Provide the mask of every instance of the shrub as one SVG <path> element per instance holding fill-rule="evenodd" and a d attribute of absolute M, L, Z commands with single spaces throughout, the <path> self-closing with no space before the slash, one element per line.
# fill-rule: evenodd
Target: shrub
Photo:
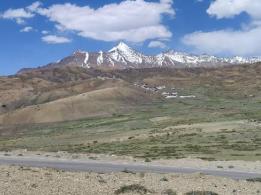
<path fill-rule="evenodd" d="M 142 194 L 151 193 L 151 191 L 146 188 L 145 187 L 138 184 L 134 184 L 130 185 L 125 185 L 121 187 L 119 188 L 121 189 L 119 189 L 114 192 L 116 195 L 126 193 L 135 193 Z"/>
<path fill-rule="evenodd" d="M 167 181 L 169 180 L 165 177 L 164 177 L 159 180 L 161 181 Z"/>
<path fill-rule="evenodd" d="M 37 188 L 38 186 L 38 185 L 34 183 L 34 184 L 31 185 L 32 188 Z"/>
<path fill-rule="evenodd" d="M 121 172 L 131 174 L 136 174 L 136 173 L 127 169 L 125 169 Z"/>
<path fill-rule="evenodd" d="M 163 190 L 162 195 L 177 195 L 177 193 L 171 189 L 168 189 L 164 191 Z"/>
<path fill-rule="evenodd" d="M 247 181 L 252 182 L 261 182 L 261 178 L 250 178 L 252 179 L 247 179 Z"/>

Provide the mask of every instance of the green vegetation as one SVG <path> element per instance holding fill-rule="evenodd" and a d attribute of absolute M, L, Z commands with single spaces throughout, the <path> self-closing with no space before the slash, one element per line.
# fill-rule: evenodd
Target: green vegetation
<path fill-rule="evenodd" d="M 188 157 L 194 157 L 209 160 L 256 160 L 260 159 L 261 151 L 261 126 L 260 122 L 261 116 L 261 98 L 259 80 L 248 82 L 253 79 L 249 72 L 249 78 L 240 79 L 229 75 L 225 78 L 217 79 L 213 79 L 209 77 L 199 79 L 195 77 L 184 79 L 169 77 L 150 78 L 144 79 L 148 82 L 158 82 L 162 84 L 161 78 L 168 88 L 175 87 L 179 94 L 186 95 L 193 94 L 198 98 L 186 99 L 174 99 L 168 100 L 158 99 L 136 107 L 130 110 L 120 113 L 115 113 L 108 117 L 97 117 L 73 121 L 57 123 L 0 127 L 0 150 L 26 149 L 31 150 L 54 151 L 67 151 L 73 153 L 101 153 L 121 155 L 129 155 L 144 159 L 146 161 L 161 158 L 170 159 Z M 133 76 L 128 73 L 129 77 Z M 232 83 L 231 78 L 234 79 Z"/>
<path fill-rule="evenodd" d="M 261 150 L 261 129 L 260 124 L 254 116 L 261 116 L 260 103 L 253 100 L 216 100 L 207 100 L 191 99 L 156 102 L 139 107 L 136 111 L 125 114 L 116 114 L 110 117 L 99 117 L 76 121 L 59 123 L 3 128 L 1 131 L 0 146 L 0 150 L 25 149 L 32 150 L 55 151 L 68 151 L 74 153 L 104 153 L 120 155 L 130 155 L 146 159 L 148 161 L 158 158 L 181 158 L 190 156 L 208 160 L 213 160 L 217 159 L 226 160 L 256 160 L 260 158 Z"/>
<path fill-rule="evenodd" d="M 179 133 L 174 133 L 170 135 L 165 134 L 154 136 L 153 135 L 144 139 L 127 140 L 120 142 L 116 141 L 107 143 L 100 143 L 95 145 L 83 146 L 74 146 L 71 152 L 78 152 L 76 151 L 95 153 L 110 153 L 120 155 L 130 155 L 147 159 L 166 158 L 180 158 L 188 156 L 192 156 L 200 158 L 211 159 L 224 159 L 228 160 L 233 159 L 237 159 L 254 160 L 258 158 L 254 155 L 260 151 L 261 142 L 250 142 L 257 136 L 261 136 L 260 129 L 255 129 L 247 128 L 245 129 L 239 129 L 236 133 L 230 134 L 222 134 L 219 132 L 210 132 L 208 133 L 202 132 L 190 135 L 183 134 L 183 132 Z M 226 136 L 220 139 L 220 134 Z"/>

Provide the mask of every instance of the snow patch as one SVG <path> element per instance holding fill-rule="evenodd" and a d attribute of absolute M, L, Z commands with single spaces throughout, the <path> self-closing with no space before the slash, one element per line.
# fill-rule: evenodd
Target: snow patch
<path fill-rule="evenodd" d="M 83 62 L 82 67 L 90 68 L 89 64 L 88 63 L 89 57 L 89 53 L 87 52 L 85 52 L 85 56 L 84 63 Z"/>
<path fill-rule="evenodd" d="M 87 51 L 85 54 L 84 64 L 88 65 L 87 64 L 89 59 L 89 53 Z"/>
<path fill-rule="evenodd" d="M 99 53 L 99 55 L 97 59 L 97 64 L 100 65 L 104 62 L 103 53 L 101 50 Z"/>

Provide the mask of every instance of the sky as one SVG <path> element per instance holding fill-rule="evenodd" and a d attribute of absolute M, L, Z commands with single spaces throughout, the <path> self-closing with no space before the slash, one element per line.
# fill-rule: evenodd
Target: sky
<path fill-rule="evenodd" d="M 255 0 L 105 0 L 44 0 L 40 1 L 30 0 L 1 0 L 0 5 L 0 75 L 8 75 L 15 74 L 19 69 L 27 67 L 36 67 L 60 60 L 77 50 L 96 51 L 102 50 L 107 51 L 119 42 L 123 41 L 135 49 L 146 54 L 156 54 L 170 49 L 197 54 L 205 53 L 218 56 L 261 56 L 261 0 Z"/>

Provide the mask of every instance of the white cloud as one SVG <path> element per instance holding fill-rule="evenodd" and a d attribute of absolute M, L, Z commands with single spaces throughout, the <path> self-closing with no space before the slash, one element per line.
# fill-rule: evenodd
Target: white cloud
<path fill-rule="evenodd" d="M 24 27 L 24 28 L 19 31 L 21 32 L 30 32 L 34 30 L 31 26 L 26 26 L 28 27 Z"/>
<path fill-rule="evenodd" d="M 42 4 L 42 3 L 38 1 L 36 2 L 35 2 L 29 6 L 25 8 L 11 9 L 9 9 L 2 13 L 0 13 L 0 18 L 7 19 L 15 20 L 18 24 L 24 24 L 26 19 L 33 18 L 35 15 L 34 11 L 35 12 Z"/>
<path fill-rule="evenodd" d="M 97 9 L 90 8 L 89 6 L 85 6 L 81 7 L 70 3 L 54 5 L 48 8 L 37 8 L 37 13 L 42 15 L 48 17 L 50 21 L 54 22 L 59 29 L 67 30 L 76 32 L 78 35 L 89 38 L 106 41 L 113 41 L 124 40 L 132 42 L 142 42 L 148 39 L 163 38 L 170 38 L 172 34 L 162 23 L 162 19 L 163 15 L 175 16 L 175 12 L 172 6 L 172 0 L 162 0 L 159 2 L 149 2 L 142 0 L 127 0 L 120 3 L 108 4 Z"/>
<path fill-rule="evenodd" d="M 227 18 L 232 18 L 237 15 L 243 12 L 247 13 L 251 17 L 251 21 L 247 24 L 242 25 L 242 29 L 238 30 L 228 29 L 224 29 L 216 31 L 208 32 L 195 32 L 184 36 L 183 41 L 184 44 L 191 46 L 197 51 L 212 54 L 239 55 L 249 56 L 252 55 L 261 55 L 261 17 L 261 0 L 215 0 L 210 6 L 207 11 L 208 15 L 214 16 L 218 19 Z"/>
<path fill-rule="evenodd" d="M 217 31 L 211 32 L 197 32 L 184 36 L 183 42 L 188 45 L 193 46 L 197 51 L 209 53 L 214 54 L 219 54 L 242 55 L 261 55 L 261 27 L 259 27 L 246 31 L 238 30 L 240 31 L 224 30 Z"/>
<path fill-rule="evenodd" d="M 50 33 L 49 32 L 49 31 L 44 30 L 40 32 L 45 35 Z"/>
<path fill-rule="evenodd" d="M 53 35 L 48 35 L 43 37 L 42 36 L 42 41 L 43 41 L 49 44 L 58 44 L 67 43 L 71 42 L 71 40 L 65 37 Z"/>
<path fill-rule="evenodd" d="M 37 1 L 35 2 L 26 8 L 31 12 L 34 12 L 38 10 L 42 4 L 41 2 Z"/>
<path fill-rule="evenodd" d="M 224 18 L 230 18 L 240 14 L 240 13 L 244 12 L 248 14 L 254 19 L 261 19 L 261 1 L 259 0 L 215 0 L 215 1 L 211 3 L 210 7 L 208 8 L 207 13 L 210 15 L 215 16 L 219 19 Z"/>
<path fill-rule="evenodd" d="M 173 8 L 173 0 L 160 0 L 157 2 L 152 2 L 144 0 L 126 0 L 119 3 L 113 3 L 105 5 L 96 9 L 94 9 L 88 6 L 79 6 L 70 3 L 60 4 L 55 4 L 47 8 L 44 8 L 41 2 L 37 1 L 27 7 L 18 9 L 10 9 L 3 13 L 1 18 L 8 19 L 15 19 L 18 24 L 25 23 L 25 19 L 31 18 L 35 16 L 35 14 L 39 14 L 48 18 L 59 31 L 68 31 L 73 32 L 83 37 L 106 41 L 117 41 L 122 40 L 139 43 L 149 39 L 160 39 L 164 38 L 167 39 L 173 36 L 172 34 L 162 22 L 163 16 L 166 15 L 173 17 L 175 16 L 175 12 Z"/>
<path fill-rule="evenodd" d="M 162 49 L 166 48 L 166 44 L 160 41 L 151 41 L 148 45 L 149 48 L 162 48 Z"/>
<path fill-rule="evenodd" d="M 25 24 L 25 20 L 21 18 L 16 18 L 15 20 L 17 24 Z"/>
<path fill-rule="evenodd" d="M 173 0 L 160 0 L 160 3 L 171 4 L 173 4 Z"/>
<path fill-rule="evenodd" d="M 24 19 L 26 19 L 34 17 L 34 14 L 28 11 L 23 8 L 18 8 L 20 9 L 9 9 L 2 14 L 1 13 L 1 18 L 6 19 L 11 19 L 16 20 L 17 23 L 20 24 L 24 23 Z"/>

